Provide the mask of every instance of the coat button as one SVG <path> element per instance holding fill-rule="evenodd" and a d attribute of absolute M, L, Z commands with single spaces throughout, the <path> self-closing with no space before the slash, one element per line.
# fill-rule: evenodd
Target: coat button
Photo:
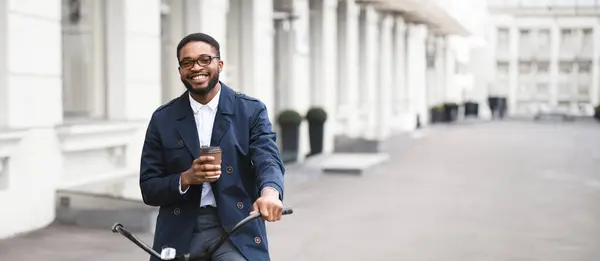
<path fill-rule="evenodd" d="M 175 215 L 179 215 L 180 213 L 180 209 L 179 208 L 175 208 L 173 212 Z"/>
<path fill-rule="evenodd" d="M 261 242 L 261 241 L 260 237 L 256 237 L 255 236 L 254 241 L 256 244 L 260 244 Z"/>
<path fill-rule="evenodd" d="M 242 202 L 238 202 L 237 204 L 237 208 L 239 209 L 243 209 L 244 206 Z"/>
<path fill-rule="evenodd" d="M 178 140 L 177 145 L 179 146 L 183 146 L 183 140 Z"/>
<path fill-rule="evenodd" d="M 233 167 L 229 166 L 226 168 L 227 173 L 231 174 L 232 172 L 233 174 Z"/>

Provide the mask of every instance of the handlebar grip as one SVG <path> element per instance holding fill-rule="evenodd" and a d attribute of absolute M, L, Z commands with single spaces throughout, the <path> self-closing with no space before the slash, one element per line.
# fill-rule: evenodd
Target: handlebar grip
<path fill-rule="evenodd" d="M 284 208 L 282 212 L 282 215 L 288 215 L 293 213 L 293 209 L 291 208 Z"/>
<path fill-rule="evenodd" d="M 122 228 L 123 226 L 123 225 L 119 223 L 115 223 L 112 228 L 112 232 L 114 233 L 118 233 L 118 231 L 119 233 L 118 228 Z"/>

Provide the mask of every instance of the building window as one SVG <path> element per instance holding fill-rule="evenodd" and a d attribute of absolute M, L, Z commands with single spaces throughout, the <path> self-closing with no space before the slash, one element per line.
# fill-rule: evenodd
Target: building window
<path fill-rule="evenodd" d="M 62 41 L 63 75 L 63 113 L 66 123 L 82 120 L 99 119 L 105 119 L 106 99 L 105 68 L 105 14 L 103 1 L 84 1 L 62 0 Z"/>
<path fill-rule="evenodd" d="M 549 49 L 551 45 L 551 41 L 550 30 L 548 29 L 541 29 L 538 33 L 538 46 L 541 48 L 545 49 Z"/>
<path fill-rule="evenodd" d="M 505 28 L 498 28 L 497 31 L 497 43 L 498 49 L 503 50 L 508 50 L 509 48 L 509 29 Z"/>
<path fill-rule="evenodd" d="M 589 74 L 591 71 L 591 62 L 579 62 L 578 65 L 578 73 L 583 74 Z"/>
<path fill-rule="evenodd" d="M 541 73 L 545 74 L 549 73 L 549 63 L 547 62 L 541 62 L 537 64 L 537 73 Z"/>
<path fill-rule="evenodd" d="M 532 70 L 531 69 L 531 62 L 520 62 L 519 67 L 519 73 L 522 74 L 530 74 Z"/>

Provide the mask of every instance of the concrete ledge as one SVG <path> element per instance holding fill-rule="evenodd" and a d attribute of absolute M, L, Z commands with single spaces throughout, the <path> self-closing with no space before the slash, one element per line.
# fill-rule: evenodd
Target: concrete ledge
<path fill-rule="evenodd" d="M 59 191 L 57 194 L 56 218 L 55 223 L 88 228 L 95 228 L 109 230 L 115 222 L 121 223 L 133 232 L 141 233 L 148 232 L 153 233 L 155 228 L 156 218 L 158 214 L 158 208 L 151 207 L 146 205 L 142 202 L 105 196 L 72 192 Z"/>
<path fill-rule="evenodd" d="M 377 153 L 381 151 L 380 146 L 381 141 L 375 140 L 369 140 L 361 138 L 352 138 L 340 135 L 339 135 L 334 138 L 334 151 L 337 153 Z"/>
<path fill-rule="evenodd" d="M 363 173 L 363 171 L 376 165 L 384 162 L 389 160 L 389 155 L 385 153 L 338 153 L 331 155 L 325 159 L 320 163 L 322 171 L 325 173 L 334 174 L 346 174 L 359 175 Z"/>

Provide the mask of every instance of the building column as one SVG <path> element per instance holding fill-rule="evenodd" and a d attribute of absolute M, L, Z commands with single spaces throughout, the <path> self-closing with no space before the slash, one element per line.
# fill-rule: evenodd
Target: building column
<path fill-rule="evenodd" d="M 394 61 L 393 86 L 393 92 L 392 103 L 394 114 L 393 126 L 396 131 L 400 131 L 404 129 L 402 122 L 404 122 L 408 111 L 408 87 L 407 82 L 406 69 L 409 64 L 407 63 L 406 40 L 406 24 L 402 16 L 396 16 L 394 26 L 394 56 L 393 63 Z"/>
<path fill-rule="evenodd" d="M 162 34 L 161 50 L 162 50 L 161 59 L 161 75 L 162 93 L 161 102 L 165 103 L 181 95 L 186 90 L 182 83 L 177 69 L 179 66 L 176 54 L 176 49 L 179 42 L 185 35 L 185 31 L 183 19 L 184 9 L 184 0 L 171 0 L 163 4 L 161 12 L 161 30 L 166 30 L 160 34 Z"/>
<path fill-rule="evenodd" d="M 183 12 L 183 20 L 185 31 L 185 35 L 198 32 L 205 33 L 211 36 L 219 42 L 220 46 L 221 57 L 226 61 L 227 53 L 227 14 L 229 6 L 229 0 L 183 0 L 184 11 Z M 225 66 L 223 71 L 220 75 L 221 80 L 226 81 L 228 76 Z"/>
<path fill-rule="evenodd" d="M 379 57 L 378 48 L 379 50 L 378 41 L 378 25 L 379 15 L 372 5 L 368 5 L 361 6 L 359 28 L 360 50 L 359 54 L 360 76 L 359 81 L 362 91 L 362 95 L 359 99 L 359 113 L 363 128 L 362 131 L 364 138 L 368 140 L 377 140 L 377 107 L 379 78 L 378 71 L 378 63 Z"/>
<path fill-rule="evenodd" d="M 435 64 L 437 80 L 437 85 L 435 91 L 433 104 L 438 105 L 445 102 L 445 98 L 446 94 L 445 91 L 448 84 L 446 78 L 447 73 L 445 69 L 446 65 L 445 61 L 446 59 L 446 37 L 442 36 L 436 37 L 436 57 Z"/>
<path fill-rule="evenodd" d="M 63 123 L 62 86 L 61 0 L 33 0 L 28 2 L 16 1 L 0 1 L 0 73 L 0 128 L 22 128 L 54 126 Z M 39 39 L 43 39 L 43 45 Z M 31 106 L 35 104 L 40 106 Z"/>
<path fill-rule="evenodd" d="M 236 72 L 238 79 L 237 86 L 232 86 L 232 88 L 240 90 L 251 96 L 258 98 L 267 106 L 270 118 L 275 120 L 276 110 L 274 110 L 275 103 L 274 64 L 274 37 L 273 14 L 273 1 L 255 0 L 232 0 L 231 7 L 233 12 L 233 4 L 237 5 L 236 10 L 240 12 L 237 21 L 238 37 L 234 37 L 230 47 L 237 46 L 236 50 L 231 49 L 231 54 L 236 56 Z"/>
<path fill-rule="evenodd" d="M 560 77 L 560 70 L 559 66 L 560 62 L 559 60 L 560 52 L 560 46 L 561 38 L 560 33 L 561 29 L 558 24 L 554 23 L 553 24 L 550 30 L 550 46 L 551 50 L 549 67 L 550 75 L 549 89 L 550 97 L 549 104 L 552 108 L 558 106 L 559 87 Z M 517 96 L 519 92 L 515 92 L 510 94 L 510 96 Z M 518 69 L 518 63 L 517 66 Z"/>
<path fill-rule="evenodd" d="M 426 63 L 425 42 L 427 34 L 427 29 L 425 25 L 421 24 L 411 24 L 408 28 L 408 49 L 407 47 L 408 61 L 407 73 L 409 88 L 409 97 L 411 116 L 412 118 L 409 122 L 410 129 L 414 129 L 418 123 L 422 126 L 428 121 L 428 113 L 426 101 Z"/>
<path fill-rule="evenodd" d="M 383 14 L 379 23 L 379 89 L 377 92 L 378 97 L 376 114 L 377 118 L 377 136 L 379 140 L 384 140 L 388 138 L 391 132 L 391 123 L 393 119 L 392 114 L 393 86 L 394 76 L 394 68 L 393 57 L 394 53 L 393 48 L 393 33 L 394 17 L 390 14 Z"/>
<path fill-rule="evenodd" d="M 441 96 L 442 102 L 449 102 L 453 101 L 454 93 L 456 93 L 456 83 L 455 79 L 456 63 L 456 57 L 455 53 L 453 49 L 453 45 L 457 43 L 453 42 L 451 36 L 446 40 L 445 50 L 443 54 L 445 63 L 443 68 L 444 74 L 445 85 Z"/>
<path fill-rule="evenodd" d="M 107 79 L 108 115 L 110 120 L 132 120 L 149 118 L 154 110 L 161 104 L 161 62 L 160 9 L 160 0 L 138 1 L 107 0 L 106 4 L 107 16 L 106 34 L 107 38 Z M 148 13 L 157 15 L 147 15 Z"/>
<path fill-rule="evenodd" d="M 437 51 L 437 44 L 436 37 L 433 33 L 429 33 L 426 37 L 426 75 L 427 79 L 426 94 L 426 104 L 428 109 L 435 105 L 436 101 L 436 95 L 439 88 L 438 83 L 438 73 L 440 69 L 437 65 L 436 61 L 439 54 L 435 51 Z"/>
<path fill-rule="evenodd" d="M 310 55 L 311 81 L 310 85 L 311 101 L 311 106 L 324 108 L 328 115 L 328 119 L 325 124 L 323 147 L 323 152 L 328 153 L 332 152 L 334 147 L 334 137 L 338 132 L 336 123 L 337 97 L 337 54 L 336 50 L 337 46 L 337 0 L 309 0 L 310 12 L 310 20 L 309 25 L 310 37 Z"/>
<path fill-rule="evenodd" d="M 337 45 L 337 66 L 338 70 L 337 75 L 337 94 L 338 98 L 337 105 L 337 119 L 331 117 L 330 121 L 334 121 L 338 128 L 342 129 L 343 133 L 350 138 L 359 138 L 361 123 L 358 116 L 359 111 L 358 108 L 361 104 L 359 100 L 359 37 L 358 33 L 359 29 L 359 15 L 360 9 L 355 0 L 345 0 L 339 2 L 338 11 L 338 27 L 337 34 L 338 38 Z"/>
<path fill-rule="evenodd" d="M 276 84 L 274 91 L 277 98 L 275 103 L 276 113 L 281 111 L 290 109 L 295 111 L 304 116 L 310 105 L 310 75 L 309 18 L 309 5 L 308 0 L 282 0 L 273 2 L 276 12 L 287 17 L 276 20 L 275 24 L 276 32 L 276 44 L 275 48 L 276 52 L 274 62 L 277 71 L 274 76 Z M 300 135 L 297 161 L 302 162 L 310 149 L 309 145 L 308 128 L 306 121 L 303 121 L 300 127 Z"/>
<path fill-rule="evenodd" d="M 600 45 L 600 25 L 596 24 L 593 29 L 593 47 L 592 75 L 592 79 L 590 91 L 590 101 L 592 106 L 596 106 L 600 105 Z"/>

